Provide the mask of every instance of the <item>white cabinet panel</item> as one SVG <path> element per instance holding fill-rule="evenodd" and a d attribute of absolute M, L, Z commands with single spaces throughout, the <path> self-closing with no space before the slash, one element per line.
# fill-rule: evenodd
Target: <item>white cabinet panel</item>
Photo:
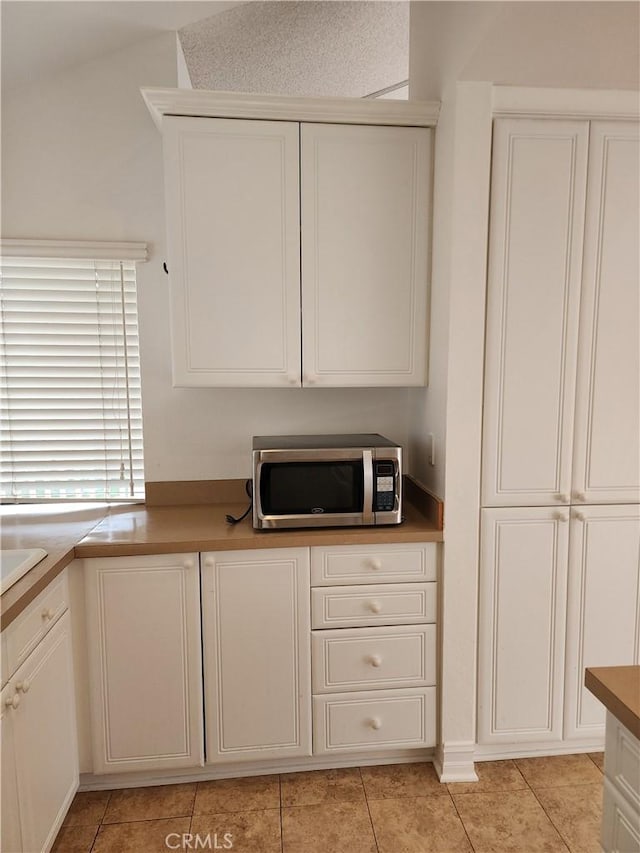
<path fill-rule="evenodd" d="M 88 647 L 89 652 L 94 773 L 199 766 L 203 761 L 202 684 L 198 554 L 93 559 L 85 561 Z"/>
<path fill-rule="evenodd" d="M 312 638 L 313 673 L 312 678 L 313 693 L 338 692 L 384 688 L 403 688 L 436 685 L 436 625 L 405 626 L 391 627 L 343 629 L 332 631 L 314 631 Z"/>
<path fill-rule="evenodd" d="M 381 690 L 369 692 L 336 694 L 313 697 L 314 729 L 314 754 L 365 751 L 371 749 L 425 747 L 436 745 L 436 687 L 428 687 L 412 690 Z"/>
<path fill-rule="evenodd" d="M 163 123 L 174 380 L 175 385 L 260 386 L 300 385 L 300 339 L 299 130 L 297 123 L 167 116 Z"/>
<path fill-rule="evenodd" d="M 597 506 L 573 511 L 570 530 L 565 708 L 565 737 L 600 737 L 604 734 L 605 708 L 584 686 L 585 667 L 640 664 L 640 508 L 636 506 Z"/>
<path fill-rule="evenodd" d="M 576 403 L 576 427 L 573 470 L 574 498 L 595 503 L 640 501 L 640 151 L 638 124 L 629 122 L 595 122 L 591 125 L 585 243 Z"/>
<path fill-rule="evenodd" d="M 568 511 L 532 507 L 482 510 L 481 534 L 478 697 L 478 740 L 482 744 L 535 741 L 556 741 L 562 738 L 566 589 L 569 530 Z"/>
<path fill-rule="evenodd" d="M 0 850 L 4 853 L 18 853 L 22 851 L 15 751 L 14 716 L 16 710 L 8 703 L 12 702 L 16 692 L 12 682 L 0 694 L 0 755 L 1 759 L 0 766 L 1 777 L 0 782 L 0 795 L 1 799 L 0 808 Z"/>
<path fill-rule="evenodd" d="M 358 126 L 304 123 L 301 130 L 303 333 L 303 384 L 328 386 L 425 385 L 426 377 L 428 242 L 431 171 L 431 131 L 423 128 Z"/>
<path fill-rule="evenodd" d="M 588 122 L 506 119 L 495 121 L 491 197 L 486 346 L 482 505 L 540 505 L 570 501 L 574 396 L 588 141 Z"/>
<path fill-rule="evenodd" d="M 232 551 L 203 554 L 202 597 L 204 652 L 205 706 L 207 724 L 207 762 L 250 760 L 311 754 L 309 549 L 270 549 L 265 551 Z"/>
<path fill-rule="evenodd" d="M 65 613 L 11 679 L 19 705 L 11 709 L 22 846 L 20 850 L 35 852 L 50 848 L 78 786 L 78 766 L 70 626 L 69 615 Z"/>

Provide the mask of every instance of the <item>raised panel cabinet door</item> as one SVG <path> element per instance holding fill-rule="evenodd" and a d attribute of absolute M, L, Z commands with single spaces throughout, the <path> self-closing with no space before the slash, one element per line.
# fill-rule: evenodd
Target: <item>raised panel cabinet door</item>
<path fill-rule="evenodd" d="M 431 130 L 423 128 L 305 124 L 301 125 L 301 193 L 303 337 L 303 384 L 325 386 L 413 386 L 426 384 L 428 276 L 431 187 Z"/>
<path fill-rule="evenodd" d="M 207 763 L 311 755 L 311 714 L 309 549 L 269 549 L 265 550 L 214 552 L 203 555 L 202 581 L 205 705 L 207 744 Z"/>
<path fill-rule="evenodd" d="M 20 702 L 13 714 L 13 723 L 17 783 L 23 851 L 41 851 L 50 849 L 78 787 L 78 761 L 70 622 L 69 614 L 65 613 L 11 679 Z"/>
<path fill-rule="evenodd" d="M 570 501 L 574 398 L 588 143 L 588 122 L 545 120 L 503 119 L 494 121 L 487 300 L 483 445 L 482 506 L 564 504 Z"/>
<path fill-rule="evenodd" d="M 533 508 L 482 509 L 481 519 L 478 697 L 478 741 L 482 744 L 558 741 L 562 739 L 562 730 L 569 512 L 565 509 Z"/>
<path fill-rule="evenodd" d="M 18 709 L 12 706 L 16 692 L 14 684 L 10 681 L 0 693 L 0 770 L 1 774 L 0 785 L 0 852 L 5 853 L 19 853 L 22 849 L 15 755 L 14 716 Z"/>
<path fill-rule="evenodd" d="M 181 386 L 256 387 L 300 385 L 299 128 L 297 123 L 169 116 L 163 118 L 163 134 L 174 385 Z"/>
<path fill-rule="evenodd" d="M 589 168 L 577 383 L 573 478 L 574 500 L 595 503 L 632 503 L 640 501 L 640 132 L 638 122 L 592 122 L 590 136 Z"/>
<path fill-rule="evenodd" d="M 602 741 L 605 730 L 605 708 L 584 686 L 585 671 L 587 667 L 640 664 L 640 506 L 608 506 L 604 505 L 573 509 L 570 527 L 565 704 L 565 738 L 597 738 Z"/>
<path fill-rule="evenodd" d="M 102 558 L 85 560 L 85 571 L 93 759 L 93 773 L 101 773 L 193 767 L 203 764 L 202 688 L 199 567 L 197 553 L 137 557 Z"/>

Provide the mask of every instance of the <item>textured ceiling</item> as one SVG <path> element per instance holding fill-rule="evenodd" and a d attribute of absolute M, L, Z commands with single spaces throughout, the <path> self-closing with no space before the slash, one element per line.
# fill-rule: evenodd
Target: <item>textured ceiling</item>
<path fill-rule="evenodd" d="M 365 0 L 317 2 L 313 0 L 294 2 L 251 2 L 182 28 L 179 33 L 186 62 L 194 88 L 296 95 L 362 97 L 408 79 L 409 24 L 409 2 L 369 2 Z"/>

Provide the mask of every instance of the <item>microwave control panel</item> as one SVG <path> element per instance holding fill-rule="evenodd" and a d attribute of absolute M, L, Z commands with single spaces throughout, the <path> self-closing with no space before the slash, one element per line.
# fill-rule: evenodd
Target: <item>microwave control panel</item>
<path fill-rule="evenodd" d="M 395 508 L 396 488 L 396 475 L 395 466 L 393 461 L 374 461 L 374 493 L 373 510 L 377 512 L 391 511 Z"/>

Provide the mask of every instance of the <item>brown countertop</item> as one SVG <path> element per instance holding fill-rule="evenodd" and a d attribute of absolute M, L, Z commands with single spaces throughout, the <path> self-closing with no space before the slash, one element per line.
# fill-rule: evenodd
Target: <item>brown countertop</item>
<path fill-rule="evenodd" d="M 585 676 L 585 685 L 605 706 L 635 737 L 640 739 L 640 666 L 617 666 L 609 667 L 587 668 Z"/>
<path fill-rule="evenodd" d="M 162 506 L 131 505 L 121 506 L 96 505 L 90 508 L 71 509 L 60 504 L 55 507 L 43 505 L 23 506 L 17 513 L 9 512 L 2 515 L 2 547 L 7 549 L 43 547 L 49 555 L 2 595 L 0 601 L 1 624 L 3 629 L 75 558 L 172 553 L 191 551 L 235 550 L 349 544 L 380 544 L 443 541 L 443 532 L 434 520 L 427 517 L 411 504 L 404 502 L 405 521 L 399 526 L 374 528 L 345 528 L 274 531 L 255 531 L 249 518 L 234 526 L 226 524 L 225 514 L 241 515 L 247 503 L 238 503 Z"/>

